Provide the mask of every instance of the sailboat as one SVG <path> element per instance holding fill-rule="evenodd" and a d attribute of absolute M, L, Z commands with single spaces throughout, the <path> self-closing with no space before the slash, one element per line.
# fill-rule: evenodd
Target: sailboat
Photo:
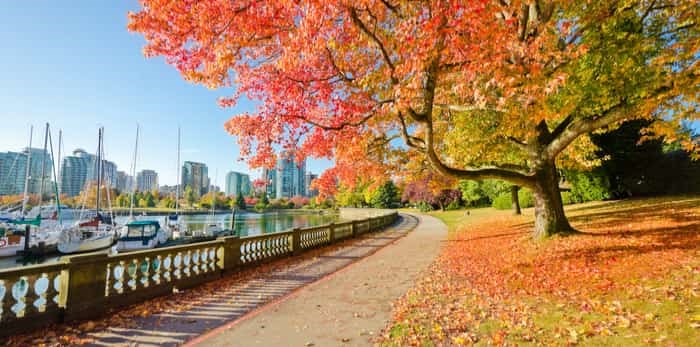
<path fill-rule="evenodd" d="M 217 223 L 215 220 L 215 207 L 217 199 L 216 196 L 216 192 L 212 192 L 212 199 L 210 211 L 209 219 L 202 232 L 204 236 L 215 237 L 226 236 L 233 235 L 233 222 L 235 219 L 235 210 L 232 210 L 232 225 L 231 229 L 225 229 L 222 223 Z M 218 170 L 215 176 L 215 186 L 218 178 Z"/>
<path fill-rule="evenodd" d="M 43 254 L 49 252 L 55 251 L 58 240 L 58 235 L 56 231 L 59 227 L 60 218 L 42 218 L 41 207 L 46 169 L 46 156 L 42 160 L 42 173 L 39 194 L 39 205 L 34 209 L 39 212 L 33 213 L 26 213 L 28 199 L 29 179 L 31 171 L 32 157 L 31 144 L 32 146 L 33 125 L 30 129 L 30 135 L 25 176 L 25 183 L 21 210 L 18 216 L 0 218 L 0 256 L 13 256 L 20 252 L 39 253 Z M 49 124 L 47 122 L 44 143 L 44 153 L 46 153 L 50 138 Z M 58 194 L 56 190 L 56 209 L 60 211 L 59 207 Z M 53 162 L 53 145 L 51 151 Z M 54 180 L 57 178 L 54 169 Z"/>
<path fill-rule="evenodd" d="M 178 183 L 176 186 L 175 214 L 166 217 L 163 227 L 167 230 L 173 239 L 179 239 L 189 235 L 189 231 L 186 224 L 179 219 L 179 205 L 180 191 L 182 183 L 182 179 L 180 173 L 180 152 L 181 138 L 180 129 L 178 126 L 177 141 L 177 163 L 176 170 L 178 179 Z"/>
<path fill-rule="evenodd" d="M 103 135 L 104 129 L 100 128 L 98 132 L 98 144 L 96 168 L 97 176 L 96 212 L 93 217 L 77 221 L 73 226 L 62 231 L 58 246 L 59 252 L 66 254 L 93 251 L 108 248 L 114 243 L 116 227 L 113 223 L 111 216 L 105 216 L 100 213 L 100 192 L 102 187 L 103 171 Z M 109 194 L 109 187 L 107 187 L 107 194 Z"/>
<path fill-rule="evenodd" d="M 133 213 L 134 198 L 136 187 L 132 185 L 129 220 L 126 224 L 119 229 L 116 247 L 117 251 L 124 251 L 153 248 L 166 243 L 170 237 L 170 230 L 161 227 L 159 222 L 154 220 L 135 220 Z M 138 149 L 139 133 L 139 128 L 137 124 L 136 139 L 132 167 L 132 177 L 136 177 L 136 166 Z"/>

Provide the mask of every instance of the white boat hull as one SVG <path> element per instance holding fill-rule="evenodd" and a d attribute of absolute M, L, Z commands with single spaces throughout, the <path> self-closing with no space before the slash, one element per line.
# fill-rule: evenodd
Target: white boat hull
<path fill-rule="evenodd" d="M 103 234 L 103 235 L 92 237 L 87 239 L 58 242 L 58 251 L 65 254 L 86 252 L 99 250 L 109 248 L 114 242 L 114 237 L 110 234 Z"/>
<path fill-rule="evenodd" d="M 8 237 L 0 237 L 0 257 L 5 257 L 16 256 L 17 252 L 23 250 L 24 246 L 24 237 L 21 237 L 19 243 L 9 243 Z"/>

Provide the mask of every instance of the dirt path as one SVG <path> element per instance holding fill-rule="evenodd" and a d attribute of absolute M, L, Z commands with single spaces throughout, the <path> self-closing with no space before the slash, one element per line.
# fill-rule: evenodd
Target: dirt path
<path fill-rule="evenodd" d="M 93 346 L 132 345 L 144 346 L 157 345 L 177 346 L 197 338 L 203 334 L 240 319 L 245 316 L 253 314 L 260 308 L 282 299 L 308 285 L 326 277 L 402 238 L 418 225 L 418 218 L 402 214 L 396 224 L 380 232 L 367 234 L 361 238 L 324 249 L 319 250 L 315 256 L 303 256 L 296 260 L 292 258 L 290 264 L 281 268 L 277 271 L 264 273 L 249 279 L 222 286 L 214 295 L 209 294 L 193 307 L 176 312 L 164 312 L 136 318 L 126 326 L 122 325 L 115 325 L 105 329 L 88 333 L 84 336 L 90 339 Z M 245 344 L 234 343 L 236 346 Z"/>
<path fill-rule="evenodd" d="M 321 280 L 303 288 L 280 302 L 269 305 L 238 320 L 216 329 L 190 342 L 204 346 L 358 346 L 371 345 L 371 340 L 386 326 L 392 311 L 392 302 L 406 292 L 413 284 L 417 276 L 425 270 L 439 252 L 441 241 L 446 238 L 447 230 L 445 225 L 434 217 L 420 216 L 421 222 L 414 231 L 403 238 L 352 265 Z"/>

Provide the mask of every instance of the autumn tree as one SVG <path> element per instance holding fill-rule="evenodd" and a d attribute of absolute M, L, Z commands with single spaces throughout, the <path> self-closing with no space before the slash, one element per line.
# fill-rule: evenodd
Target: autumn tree
<path fill-rule="evenodd" d="M 408 152 L 421 154 L 438 173 L 463 180 L 500 179 L 531 190 L 535 197 L 535 237 L 573 231 L 563 211 L 557 165 L 586 165 L 593 147 L 584 135 L 634 117 L 662 119 L 650 134 L 673 134 L 680 119 L 698 118 L 698 20 L 700 12 L 695 0 L 561 1 L 542 0 L 424 1 L 375 0 L 331 1 L 252 0 L 188 1 L 141 0 L 142 9 L 129 15 L 129 30 L 142 33 L 147 42 L 144 52 L 147 57 L 162 56 L 189 81 L 213 88 L 236 86 L 236 93 L 220 101 L 221 106 L 233 107 L 241 97 L 263 101 L 254 111 L 237 115 L 224 126 L 241 143 L 241 152 L 253 166 L 274 166 L 276 145 L 294 149 L 299 160 L 306 156 L 335 157 L 334 175 L 342 182 L 354 182 L 358 175 L 383 174 L 388 167 L 399 173 Z"/>

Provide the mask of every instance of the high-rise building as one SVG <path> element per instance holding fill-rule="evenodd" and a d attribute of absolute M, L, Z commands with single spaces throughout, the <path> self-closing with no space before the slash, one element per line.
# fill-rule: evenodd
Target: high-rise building
<path fill-rule="evenodd" d="M 53 166 L 52 159 L 49 153 L 43 149 L 33 148 L 24 148 L 22 152 L 27 158 L 30 150 L 31 152 L 31 159 L 30 172 L 29 187 L 28 191 L 33 194 L 39 194 L 41 183 L 42 181 L 44 182 L 43 193 L 46 197 L 46 194 L 51 195 L 53 194 L 52 181 L 53 183 Z M 23 167 L 26 171 L 26 166 Z M 43 181 L 42 179 L 42 173 L 43 174 Z"/>
<path fill-rule="evenodd" d="M 270 198 L 274 198 L 276 196 L 277 176 L 277 169 L 263 169 L 262 179 L 266 182 L 265 190 L 265 194 Z"/>
<path fill-rule="evenodd" d="M 241 193 L 245 196 L 247 196 L 251 194 L 252 185 L 249 174 L 242 174 L 241 179 L 241 185 L 240 189 Z"/>
<path fill-rule="evenodd" d="M 294 156 L 290 151 L 281 153 L 277 163 L 276 174 L 276 193 L 275 195 L 277 199 L 284 198 L 290 198 L 296 196 L 300 196 L 304 195 L 304 186 L 305 161 L 297 163 Z"/>
<path fill-rule="evenodd" d="M 127 192 L 131 191 L 134 183 L 134 178 L 126 173 L 126 172 L 121 171 L 117 171 L 117 175 L 116 184 L 115 188 L 119 191 L 122 192 Z"/>
<path fill-rule="evenodd" d="M 97 157 L 81 149 L 76 149 L 71 156 L 66 156 L 63 160 L 60 176 L 61 184 L 61 192 L 69 196 L 77 196 L 85 187 L 86 183 L 97 180 Z M 102 164 L 103 180 L 105 184 L 110 187 L 117 187 L 117 167 L 115 163 L 103 159 Z"/>
<path fill-rule="evenodd" d="M 238 172 L 231 171 L 227 173 L 226 177 L 225 188 L 225 192 L 227 196 L 236 196 L 241 195 L 246 196 L 250 194 L 250 189 L 251 185 L 249 175 Z"/>
<path fill-rule="evenodd" d="M 200 197 L 208 192 L 209 185 L 208 170 L 207 166 L 202 163 L 187 161 L 185 161 L 182 170 L 182 185 L 185 189 L 189 186 L 195 194 L 196 197 Z"/>
<path fill-rule="evenodd" d="M 4 152 L 0 154 L 0 195 L 12 195 L 21 194 L 24 189 L 26 171 L 27 157 L 23 153 L 15 152 Z"/>
<path fill-rule="evenodd" d="M 309 197 L 314 197 L 318 195 L 318 190 L 312 190 L 311 187 L 311 182 L 319 177 L 318 176 L 309 172 L 305 174 L 304 178 L 304 196 Z"/>
<path fill-rule="evenodd" d="M 20 194 L 24 192 L 27 163 L 29 159 L 29 153 L 31 150 L 31 163 L 30 167 L 28 192 L 31 194 L 39 194 L 42 178 L 42 172 L 44 185 L 43 191 L 44 195 L 49 194 L 53 194 L 52 188 L 53 166 L 50 155 L 42 149 L 32 148 L 26 148 L 21 152 L 8 152 L 0 153 L 0 195 L 11 195 Z"/>
<path fill-rule="evenodd" d="M 136 181 L 137 183 L 137 190 L 142 192 L 151 191 L 158 188 L 158 174 L 153 170 L 141 170 L 137 175 Z"/>

